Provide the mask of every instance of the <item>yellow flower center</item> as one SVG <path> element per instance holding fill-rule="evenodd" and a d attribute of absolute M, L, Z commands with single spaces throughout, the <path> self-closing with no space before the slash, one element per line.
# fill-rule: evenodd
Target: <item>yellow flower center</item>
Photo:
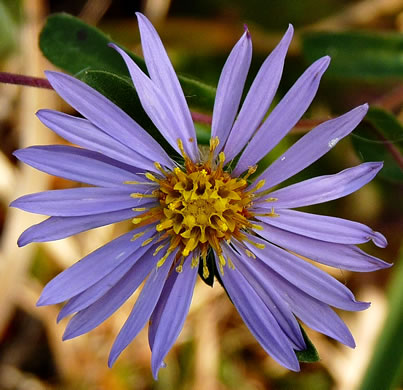
<path fill-rule="evenodd" d="M 180 244 L 183 256 L 188 256 L 190 252 L 198 248 L 205 254 L 210 245 L 217 253 L 221 254 L 219 241 L 223 239 L 229 240 L 232 235 L 239 235 L 240 230 L 252 226 L 248 219 L 248 208 L 251 203 L 251 195 L 243 191 L 247 186 L 247 181 L 243 179 L 235 179 L 221 169 L 214 170 L 207 164 L 189 164 L 185 172 L 176 167 L 173 172 L 166 177 L 159 189 L 159 199 L 163 212 L 162 220 L 157 226 L 157 231 L 165 231 L 173 237 L 180 237 Z"/>
<path fill-rule="evenodd" d="M 160 260 L 159 264 L 163 263 L 169 254 L 179 248 L 177 257 L 183 259 L 193 253 L 195 258 L 192 264 L 198 265 L 198 259 L 201 255 L 204 262 L 204 273 L 208 275 L 206 271 L 206 259 L 209 248 L 213 248 L 220 260 L 221 271 L 225 262 L 220 244 L 222 240 L 230 241 L 233 237 L 241 241 L 247 239 L 242 231 L 257 227 L 252 220 L 254 214 L 249 211 L 254 196 L 254 192 L 262 186 L 263 182 L 259 183 L 253 190 L 246 191 L 248 184 L 247 179 L 257 168 L 250 168 L 245 177 L 235 178 L 223 170 L 225 158 L 224 154 L 220 152 L 217 163 L 214 158 L 214 151 L 218 143 L 218 139 L 211 139 L 210 144 L 210 152 L 206 162 L 193 163 L 184 151 L 180 139 L 178 142 L 185 160 L 183 168 L 176 167 L 170 172 L 163 170 L 160 165 L 156 164 L 162 173 L 162 177 L 157 177 L 149 173 L 145 174 L 149 180 L 158 184 L 158 188 L 150 195 L 157 198 L 160 205 L 149 210 L 133 220 L 136 227 L 159 221 L 156 227 L 160 239 L 170 238 L 169 246 L 165 254 Z M 131 194 L 135 197 L 145 196 L 141 194 Z M 181 271 L 181 264 L 176 268 Z M 157 252 L 163 248 L 157 247 Z"/>

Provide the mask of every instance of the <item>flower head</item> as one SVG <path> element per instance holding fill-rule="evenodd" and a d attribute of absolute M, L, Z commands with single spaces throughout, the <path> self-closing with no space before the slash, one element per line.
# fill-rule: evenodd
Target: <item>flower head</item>
<path fill-rule="evenodd" d="M 137 14 L 144 56 L 149 76 L 143 73 L 123 50 L 112 44 L 125 61 L 144 109 L 156 127 L 178 154 L 175 162 L 148 133 L 118 107 L 87 85 L 70 76 L 55 72 L 47 72 L 48 80 L 59 95 L 85 117 L 79 118 L 48 110 L 41 110 L 36 114 L 44 124 L 64 138 L 80 147 L 58 145 L 29 147 L 14 153 L 20 160 L 42 171 L 90 185 L 86 187 L 43 192 L 24 196 L 14 201 L 11 205 L 30 212 L 48 215 L 48 219 L 26 230 L 19 239 L 19 245 L 64 238 L 86 230 L 130 219 L 133 229 L 91 253 L 50 281 L 44 289 L 37 305 L 48 305 L 67 301 L 57 319 L 73 314 L 63 338 L 69 339 L 90 331 L 110 316 L 146 281 L 129 317 L 118 335 L 112 348 L 109 361 L 110 366 L 150 319 L 149 341 L 152 352 L 152 370 L 156 378 L 165 357 L 180 332 L 190 305 L 199 265 L 205 278 L 215 269 L 232 301 L 249 328 L 264 349 L 277 361 L 292 370 L 300 370 L 295 351 L 307 348 L 296 317 L 309 326 L 353 348 L 354 342 L 350 332 L 330 306 L 353 311 L 366 309 L 370 304 L 357 301 L 347 287 L 301 257 L 309 258 L 322 264 L 354 271 L 373 271 L 390 265 L 363 252 L 355 245 L 371 240 L 382 248 L 388 243 L 382 235 L 359 223 L 337 218 L 311 214 L 292 209 L 336 199 L 354 192 L 371 180 L 382 167 L 382 163 L 365 163 L 333 175 L 321 176 L 279 189 L 270 190 L 317 160 L 354 129 L 367 113 L 367 104 L 319 125 L 299 140 L 254 180 L 250 179 L 260 161 L 292 128 L 310 105 L 330 60 L 326 57 L 319 59 L 309 67 L 263 122 L 281 78 L 285 56 L 294 31 L 291 25 L 281 41 L 262 65 L 240 109 L 239 105 L 251 59 L 252 45 L 247 29 L 228 56 L 219 81 L 213 113 L 211 141 L 208 150 L 202 152 L 197 144 L 194 125 L 179 82 L 158 35 L 149 21 L 143 15 Z M 211 257 L 215 263 L 213 268 L 207 263 Z"/>

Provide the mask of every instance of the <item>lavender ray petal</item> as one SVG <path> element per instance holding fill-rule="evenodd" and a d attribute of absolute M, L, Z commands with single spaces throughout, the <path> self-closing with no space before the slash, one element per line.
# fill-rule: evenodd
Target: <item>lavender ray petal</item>
<path fill-rule="evenodd" d="M 25 195 L 17 199 L 10 204 L 11 207 L 15 207 L 30 212 L 44 215 L 65 217 L 89 215 L 120 210 L 138 206 L 144 202 L 144 198 L 137 199 L 130 196 L 131 192 L 126 189 L 118 188 L 86 187 L 77 188 L 58 190 L 54 190 Z"/>
<path fill-rule="evenodd" d="M 137 16 L 141 38 L 142 49 L 144 57 L 151 80 L 156 84 L 163 94 L 167 96 L 167 100 L 172 107 L 172 111 L 176 114 L 176 120 L 181 123 L 179 126 L 183 133 L 183 139 L 185 150 L 194 162 L 198 159 L 198 153 L 195 130 L 191 115 L 182 89 L 177 76 L 159 36 L 156 30 L 145 16 L 137 12 Z M 188 141 L 193 138 L 193 142 Z"/>
<path fill-rule="evenodd" d="M 173 285 L 169 292 L 169 296 L 166 297 L 161 294 L 160 300 L 163 298 L 161 313 L 158 317 L 158 323 L 155 325 L 157 328 L 154 335 L 152 346 L 152 370 L 154 378 L 157 379 L 159 369 L 164 365 L 163 360 L 177 338 L 182 328 L 190 306 L 197 275 L 198 267 L 191 267 L 191 256 L 185 260 L 183 267 L 183 271 L 176 277 Z"/>
<path fill-rule="evenodd" d="M 187 134 L 187 130 L 183 128 L 182 123 L 177 121 L 177 115 L 167 98 L 154 82 L 144 74 L 138 66 L 134 62 L 124 51 L 114 44 L 109 44 L 109 46 L 116 50 L 122 57 L 126 64 L 139 97 L 143 108 L 154 124 L 174 149 L 181 155 L 177 140 L 181 139 L 186 151 L 190 153 L 193 161 L 197 161 L 198 157 L 196 158 L 193 152 L 194 146 L 190 146 L 196 142 L 194 137 L 191 143 Z"/>
<path fill-rule="evenodd" d="M 45 286 L 37 303 L 38 306 L 49 305 L 59 303 L 69 299 L 87 289 L 96 283 L 107 275 L 139 248 L 144 241 L 152 236 L 156 232 L 152 229 L 145 232 L 143 236 L 134 241 L 131 240 L 134 234 L 141 232 L 143 228 L 138 228 L 117 238 L 94 251 L 55 277 Z"/>
<path fill-rule="evenodd" d="M 226 244 L 223 248 L 227 255 L 232 261 L 235 266 L 245 278 L 262 300 L 270 311 L 274 317 L 284 333 L 292 343 L 294 349 L 301 350 L 306 349 L 306 345 L 299 325 L 296 319 L 288 306 L 283 299 L 273 287 L 272 280 L 264 278 L 260 272 L 255 267 L 253 260 L 244 257 L 238 247 L 239 255 L 230 246 Z"/>
<path fill-rule="evenodd" d="M 109 291 L 116 286 L 116 289 L 121 288 L 120 281 L 126 274 L 141 258 L 148 251 L 150 251 L 150 247 L 147 245 L 139 248 L 108 274 L 103 278 L 79 294 L 71 298 L 61 310 L 59 313 L 57 320 L 58 322 L 65 317 L 75 312 L 82 311 L 97 301 Z"/>
<path fill-rule="evenodd" d="M 384 248 L 387 244 L 386 239 L 378 232 L 374 231 L 366 225 L 356 222 L 339 218 L 321 215 L 317 215 L 294 210 L 284 209 L 276 209 L 277 217 L 265 217 L 257 216 L 258 219 L 272 226 L 291 232 L 318 240 L 342 244 L 358 244 L 367 242 L 371 239 L 377 245 Z M 379 237 L 383 237 L 383 240 Z"/>
<path fill-rule="evenodd" d="M 281 209 L 284 208 L 296 208 L 325 202 L 343 197 L 356 191 L 373 179 L 383 166 L 383 162 L 372 162 L 361 164 L 355 167 L 346 169 L 336 174 L 321 176 L 306 180 L 272 192 L 268 195 L 263 197 L 262 200 L 269 198 L 278 200 L 274 201 L 262 201 L 258 199 L 255 203 L 257 207 L 263 207 L 269 209 L 273 207 Z"/>
<path fill-rule="evenodd" d="M 252 44 L 250 35 L 247 29 L 233 48 L 225 64 L 221 73 L 217 89 L 213 112 L 212 120 L 211 137 L 219 137 L 220 143 L 216 150 L 216 154 L 223 148 L 233 125 L 235 117 L 237 113 L 244 85 L 251 61 L 252 53 Z"/>
<path fill-rule="evenodd" d="M 102 95 L 84 83 L 68 75 L 62 73 L 46 71 L 46 75 L 52 86 L 61 97 L 85 117 L 93 124 L 134 151 L 142 155 L 151 161 L 157 161 L 166 166 L 172 168 L 173 162 L 157 142 L 129 116 L 122 110 Z"/>
<path fill-rule="evenodd" d="M 140 330 L 142 329 L 149 319 L 157 303 L 160 296 L 174 257 L 176 255 L 176 251 L 168 256 L 168 257 L 161 267 L 154 268 L 151 272 L 127 320 L 118 335 L 113 345 L 109 357 L 108 364 L 110 368 L 114 363 L 120 354 L 137 335 Z"/>
<path fill-rule="evenodd" d="M 150 248 L 146 255 L 140 258 L 122 278 L 119 282 L 108 291 L 99 299 L 89 306 L 82 310 L 72 317 L 67 326 L 63 336 L 63 340 L 74 338 L 90 331 L 99 325 L 112 315 L 137 289 L 153 268 L 155 267 L 157 260 L 152 254 L 154 249 Z"/>
<path fill-rule="evenodd" d="M 299 371 L 299 364 L 290 341 L 278 324 L 275 318 L 260 297 L 238 269 L 225 269 L 225 271 L 221 276 L 226 290 L 246 325 L 266 352 L 278 362 L 287 368 L 294 371 Z M 219 261 L 216 257 L 217 269 L 219 269 Z"/>
<path fill-rule="evenodd" d="M 37 112 L 37 116 L 43 124 L 63 138 L 72 143 L 82 147 L 102 154 L 115 160 L 120 161 L 133 167 L 132 170 L 136 173 L 135 167 L 145 170 L 158 172 L 153 163 L 155 160 L 150 160 L 127 146 L 100 129 L 86 119 L 73 116 L 56 111 L 44 109 Z"/>
<path fill-rule="evenodd" d="M 152 352 L 155 339 L 156 332 L 157 332 L 162 314 L 166 305 L 172 289 L 179 274 L 178 272 L 171 272 L 167 279 L 165 283 L 159 299 L 156 306 L 153 311 L 153 312 L 150 318 L 148 332 L 148 338 L 150 349 Z"/>
<path fill-rule="evenodd" d="M 57 240 L 77 234 L 84 231 L 118 222 L 132 218 L 141 213 L 139 212 L 135 212 L 130 208 L 106 213 L 95 214 L 86 216 L 70 217 L 51 217 L 41 222 L 26 229 L 21 235 L 18 240 L 18 246 L 21 247 L 33 242 L 44 242 Z"/>
<path fill-rule="evenodd" d="M 256 266 L 262 276 L 270 280 L 277 286 L 279 293 L 289 306 L 294 313 L 300 320 L 313 329 L 330 337 L 350 347 L 354 348 L 355 344 L 354 340 L 348 328 L 340 318 L 328 305 L 313 297 L 307 294 L 295 286 L 263 264 L 259 262 Z"/>
<path fill-rule="evenodd" d="M 311 103 L 318 89 L 321 77 L 329 65 L 330 57 L 323 57 L 312 64 L 296 82 L 293 86 L 273 110 L 247 146 L 241 156 L 234 171 L 234 175 L 239 175 L 249 167 L 254 165 L 268 153 L 269 153 L 297 122 L 305 112 Z"/>
<path fill-rule="evenodd" d="M 243 148 L 261 123 L 268 110 L 271 103 L 276 92 L 282 75 L 285 57 L 293 35 L 293 26 L 289 25 L 288 29 L 281 41 L 267 58 L 262 65 L 249 90 L 244 102 L 232 128 L 225 146 L 224 151 L 227 161 L 232 160 Z"/>
<path fill-rule="evenodd" d="M 390 267 L 392 264 L 387 263 L 373 256 L 369 255 L 354 245 L 345 245 L 326 242 L 310 238 L 287 231 L 262 223 L 263 230 L 259 230 L 259 235 L 271 242 L 289 251 L 292 251 L 300 255 L 320 263 L 331 266 L 336 268 L 360 272 L 369 272 Z"/>
<path fill-rule="evenodd" d="M 48 146 L 34 146 L 18 150 L 13 153 L 18 159 L 31 166 L 37 169 L 52 175 L 83 183 L 99 186 L 107 187 L 126 186 L 125 181 L 145 181 L 144 178 L 126 170 L 121 168 L 118 164 L 114 164 L 114 160 L 105 161 L 105 157 L 96 152 L 70 146 L 60 145 L 50 145 Z"/>
<path fill-rule="evenodd" d="M 265 179 L 265 183 L 261 189 L 262 191 L 270 188 L 280 183 L 299 172 L 314 162 L 325 154 L 337 144 L 337 142 L 349 134 L 362 120 L 368 110 L 368 105 L 364 104 L 337 118 L 322 123 L 300 139 L 275 161 L 261 174 L 257 180 Z"/>
<path fill-rule="evenodd" d="M 369 303 L 356 301 L 353 294 L 348 288 L 325 272 L 319 269 L 311 264 L 288 252 L 254 236 L 248 237 L 255 242 L 265 245 L 265 249 L 258 249 L 248 242 L 244 243 L 260 260 L 291 283 L 307 293 L 321 301 L 330 305 L 344 310 L 355 311 L 363 310 L 369 307 Z"/>

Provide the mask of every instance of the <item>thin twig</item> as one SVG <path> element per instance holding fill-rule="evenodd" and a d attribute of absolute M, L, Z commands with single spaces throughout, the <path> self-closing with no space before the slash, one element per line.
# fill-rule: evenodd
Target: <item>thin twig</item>
<path fill-rule="evenodd" d="M 396 162 L 402 171 L 403 171 L 403 157 L 401 153 L 397 147 L 391 142 L 387 139 L 386 139 L 382 133 L 375 128 L 372 127 L 375 133 L 382 142 L 382 143 L 389 152 L 392 157 Z"/>
<path fill-rule="evenodd" d="M 209 125 L 211 125 L 212 121 L 212 116 L 208 114 L 199 113 L 199 112 L 192 111 L 191 113 L 193 121 L 204 124 Z"/>
<path fill-rule="evenodd" d="M 47 79 L 30 76 L 16 74 L 5 72 L 0 72 L 0 82 L 2 83 L 22 85 L 48 89 L 52 89 L 52 87 Z"/>
<path fill-rule="evenodd" d="M 393 110 L 398 108 L 402 103 L 403 105 L 403 84 L 400 84 L 389 92 L 374 100 L 372 104 L 387 110 L 393 111 Z"/>

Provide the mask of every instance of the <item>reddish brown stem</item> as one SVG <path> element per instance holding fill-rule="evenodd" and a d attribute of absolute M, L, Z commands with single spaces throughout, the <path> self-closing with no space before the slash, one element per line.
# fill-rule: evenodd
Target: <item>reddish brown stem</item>
<path fill-rule="evenodd" d="M 403 157 L 398 148 L 391 142 L 385 138 L 381 132 L 376 129 L 373 128 L 373 130 L 381 141 L 392 157 L 396 162 L 402 171 L 403 169 Z"/>
<path fill-rule="evenodd" d="M 47 79 L 30 76 L 16 74 L 5 72 L 0 72 L 0 82 L 3 83 L 22 85 L 49 89 L 53 89 Z"/>
<path fill-rule="evenodd" d="M 383 95 L 374 101 L 373 100 L 372 104 L 385 109 L 388 110 L 392 111 L 400 106 L 403 102 L 403 84 L 400 84 L 389 92 Z"/>

